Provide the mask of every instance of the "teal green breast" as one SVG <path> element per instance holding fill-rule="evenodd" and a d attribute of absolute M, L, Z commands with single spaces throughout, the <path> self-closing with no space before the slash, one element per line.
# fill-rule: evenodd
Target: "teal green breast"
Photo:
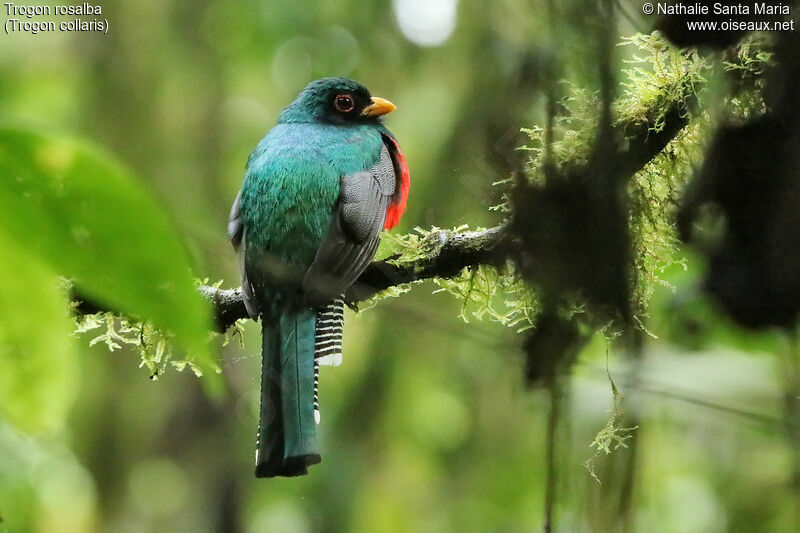
<path fill-rule="evenodd" d="M 242 189 L 241 212 L 245 229 L 248 264 L 257 271 L 265 257 L 277 259 L 294 272 L 304 272 L 311 264 L 328 226 L 339 191 L 339 177 L 364 170 L 375 164 L 379 158 L 382 142 L 380 131 L 376 126 L 338 126 L 318 124 L 279 124 L 272 129 L 251 154 Z"/>

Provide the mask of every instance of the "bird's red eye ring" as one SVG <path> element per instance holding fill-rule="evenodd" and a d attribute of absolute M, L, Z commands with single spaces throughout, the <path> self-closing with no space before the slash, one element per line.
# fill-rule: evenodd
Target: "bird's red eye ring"
<path fill-rule="evenodd" d="M 354 103 L 353 98 L 349 95 L 343 94 L 345 95 L 337 95 L 334 100 L 334 105 L 339 112 L 346 113 L 351 112 L 354 108 Z"/>

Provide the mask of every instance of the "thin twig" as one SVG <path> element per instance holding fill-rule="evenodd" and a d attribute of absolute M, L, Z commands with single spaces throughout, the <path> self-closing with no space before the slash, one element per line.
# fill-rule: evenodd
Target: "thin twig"
<path fill-rule="evenodd" d="M 546 474 L 544 523 L 543 528 L 544 533 L 551 533 L 553 529 L 555 509 L 557 493 L 557 476 L 556 443 L 560 413 L 561 394 L 560 385 L 558 378 L 554 378 L 550 381 L 548 389 L 550 401 L 550 409 L 548 415 L 546 434 Z"/>

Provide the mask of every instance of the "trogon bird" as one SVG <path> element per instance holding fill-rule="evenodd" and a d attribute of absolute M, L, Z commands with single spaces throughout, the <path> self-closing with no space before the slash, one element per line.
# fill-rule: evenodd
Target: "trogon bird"
<path fill-rule="evenodd" d="M 262 322 L 261 400 L 257 440 L 255 473 L 257 477 L 294 476 L 307 474 L 307 467 L 321 461 L 316 438 L 316 425 L 319 421 L 317 394 L 319 365 L 338 365 L 341 361 L 344 294 L 374 257 L 383 230 L 396 227 L 404 211 L 409 190 L 409 171 L 395 137 L 382 125 L 382 117 L 396 108 L 390 101 L 372 96 L 363 85 L 346 78 L 323 78 L 310 83 L 280 115 L 276 126 L 260 141 L 249 157 L 243 184 L 232 206 L 228 229 L 229 236 L 240 257 L 242 293 L 248 314 Z"/>

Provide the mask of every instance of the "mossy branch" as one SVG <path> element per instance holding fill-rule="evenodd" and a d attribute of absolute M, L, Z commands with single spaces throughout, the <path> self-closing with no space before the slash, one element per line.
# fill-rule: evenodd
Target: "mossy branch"
<path fill-rule="evenodd" d="M 499 226 L 480 231 L 457 231 L 439 230 L 431 232 L 422 243 L 423 255 L 413 261 L 397 262 L 398 256 L 393 256 L 371 263 L 347 293 L 347 300 L 354 304 L 368 299 L 389 288 L 433 278 L 450 278 L 459 275 L 465 268 L 484 264 L 501 265 L 508 255 L 504 227 Z M 224 332 L 239 320 L 249 318 L 243 302 L 241 288 L 225 289 L 208 285 L 199 285 L 198 290 L 202 296 L 211 303 L 217 331 Z M 80 316 L 113 311 L 102 304 L 85 297 L 78 291 L 72 291 L 73 308 Z"/>
<path fill-rule="evenodd" d="M 444 230 L 434 232 L 422 243 L 426 254 L 412 262 L 395 263 L 396 256 L 372 262 L 362 274 L 347 295 L 348 302 L 355 303 L 366 300 L 379 292 L 396 286 L 433 278 L 450 278 L 458 275 L 467 267 L 483 264 L 501 264 L 507 255 L 504 245 L 504 227 L 499 226 L 481 231 L 456 232 Z M 225 331 L 238 320 L 248 317 L 242 298 L 241 289 L 223 289 L 204 285 L 199 287 L 201 294 L 212 303 L 217 327 L 219 331 Z"/>

